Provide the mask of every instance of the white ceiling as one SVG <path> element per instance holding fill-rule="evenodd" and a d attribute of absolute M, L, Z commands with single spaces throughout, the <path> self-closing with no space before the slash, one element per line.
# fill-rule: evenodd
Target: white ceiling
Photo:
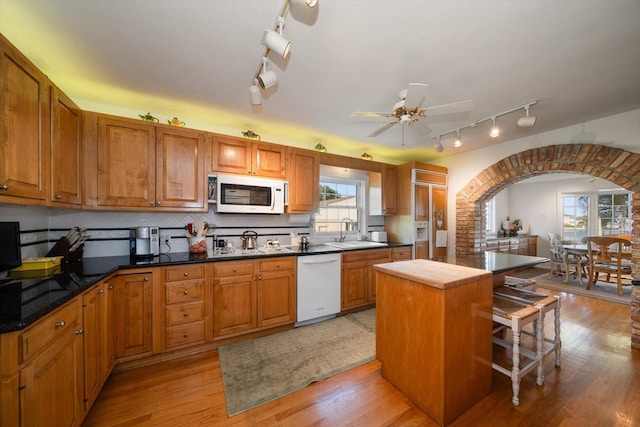
<path fill-rule="evenodd" d="M 115 105 L 164 118 L 176 116 L 188 123 L 209 123 L 236 136 L 249 128 L 272 142 L 288 141 L 309 148 L 321 141 L 332 152 L 358 155 L 364 151 L 386 161 L 432 160 L 444 156 L 640 108 L 640 0 L 447 0 L 320 0 L 314 10 L 291 6 L 283 33 L 293 44 L 287 61 L 273 59 L 270 68 L 278 74 L 278 86 L 266 92 L 262 107 L 251 107 L 248 92 L 265 50 L 260 42 L 264 28 L 273 28 L 284 0 L 38 0 L 0 0 L 0 31 L 80 105 Z M 419 136 L 411 125 L 405 131 L 403 146 L 402 125 L 395 126 L 374 139 L 366 136 L 386 124 L 387 120 L 352 118 L 351 111 L 390 112 L 400 90 L 413 81 L 430 85 L 425 107 L 472 99 L 474 106 L 470 113 L 424 118 L 432 133 Z M 489 122 L 462 131 L 463 147 L 454 149 L 451 135 L 441 138 L 446 150 L 437 154 L 431 137 L 536 100 L 530 113 L 538 118 L 533 129 L 518 128 L 515 123 L 522 110 L 497 119 L 505 134 L 496 141 L 488 138 Z M 576 142 L 590 142 L 586 133 L 576 136 Z"/>

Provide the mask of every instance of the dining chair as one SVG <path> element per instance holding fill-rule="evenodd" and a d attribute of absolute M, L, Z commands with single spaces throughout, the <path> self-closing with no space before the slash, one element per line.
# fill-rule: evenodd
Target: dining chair
<path fill-rule="evenodd" d="M 624 238 L 604 236 L 594 236 L 583 239 L 587 245 L 589 279 L 586 289 L 590 289 L 598 281 L 600 272 L 607 275 L 606 282 L 610 281 L 611 275 L 615 275 L 617 280 L 618 294 L 622 296 L 623 276 L 631 274 L 632 266 L 630 259 L 628 259 L 625 253 L 625 246 L 630 246 L 630 241 Z"/>
<path fill-rule="evenodd" d="M 572 253 L 561 246 L 566 243 L 560 240 L 558 235 L 554 233 L 549 233 L 549 240 L 551 256 L 550 257 L 550 264 L 549 277 L 556 275 L 565 276 L 563 283 L 568 283 L 570 276 L 575 275 L 578 279 L 581 286 L 585 286 L 581 277 L 587 277 L 587 267 L 588 261 L 581 254 Z"/>

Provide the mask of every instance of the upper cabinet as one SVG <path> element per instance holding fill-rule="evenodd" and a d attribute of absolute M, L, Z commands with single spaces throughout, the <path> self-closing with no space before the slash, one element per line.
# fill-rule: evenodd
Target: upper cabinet
<path fill-rule="evenodd" d="M 49 79 L 0 34 L 0 202 L 32 204 L 47 204 L 48 198 L 50 140 L 49 95 Z"/>
<path fill-rule="evenodd" d="M 55 86 L 51 85 L 51 93 L 51 158 L 51 183 L 50 200 L 52 205 L 69 205 L 74 208 L 82 204 L 81 193 L 81 111 L 77 105 Z"/>
<path fill-rule="evenodd" d="M 397 167 L 394 165 L 385 165 L 382 166 L 382 214 L 386 216 L 396 215 L 398 211 L 397 195 L 398 191 L 397 184 L 398 180 Z"/>
<path fill-rule="evenodd" d="M 221 135 L 213 135 L 210 147 L 210 160 L 209 173 L 215 173 L 220 172 L 227 173 L 244 174 L 285 179 L 286 173 L 287 148 L 286 146 Z"/>
<path fill-rule="evenodd" d="M 174 210 L 204 211 L 206 207 L 204 161 L 205 135 L 201 132 L 179 128 L 173 128 L 167 125 L 156 125 L 137 120 L 125 119 L 108 116 L 86 114 L 85 119 L 85 179 L 87 183 L 85 189 L 88 194 L 84 205 L 115 209 L 146 208 L 157 210 Z"/>
<path fill-rule="evenodd" d="M 319 200 L 319 164 L 318 153 L 314 151 L 294 148 L 291 148 L 289 158 L 289 165 L 287 169 L 287 179 L 289 183 L 289 199 L 287 209 L 287 213 L 313 213 L 317 211 Z"/>

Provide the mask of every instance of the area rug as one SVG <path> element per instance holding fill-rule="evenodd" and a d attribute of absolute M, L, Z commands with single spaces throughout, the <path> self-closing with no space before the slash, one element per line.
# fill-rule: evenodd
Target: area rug
<path fill-rule="evenodd" d="M 538 287 L 545 288 L 567 293 L 595 298 L 617 303 L 630 305 L 631 299 L 631 286 L 623 286 L 623 296 L 618 296 L 617 283 L 610 283 L 602 281 L 597 281 L 590 290 L 586 290 L 586 279 L 583 277 L 583 283 L 585 283 L 585 287 L 581 286 L 577 279 L 571 278 L 567 283 L 563 283 L 564 277 L 556 276 L 549 277 L 548 270 L 541 268 L 530 268 L 532 269 L 523 270 L 519 272 L 509 273 L 509 275 L 517 277 L 535 279 Z"/>
<path fill-rule="evenodd" d="M 228 415 L 232 416 L 300 389 L 310 384 L 375 359 L 375 308 L 364 311 L 305 326 L 268 336 L 218 349 Z"/>

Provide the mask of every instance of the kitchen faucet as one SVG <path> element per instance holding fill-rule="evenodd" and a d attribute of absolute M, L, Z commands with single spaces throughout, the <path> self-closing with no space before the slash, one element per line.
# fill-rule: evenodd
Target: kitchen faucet
<path fill-rule="evenodd" d="M 347 218 L 343 218 L 340 223 L 339 234 L 339 241 L 342 242 L 344 241 L 347 235 L 347 231 L 346 226 L 345 224 L 344 237 L 342 233 L 343 226 L 346 222 L 353 223 L 353 221 L 351 218 L 345 217 Z"/>

